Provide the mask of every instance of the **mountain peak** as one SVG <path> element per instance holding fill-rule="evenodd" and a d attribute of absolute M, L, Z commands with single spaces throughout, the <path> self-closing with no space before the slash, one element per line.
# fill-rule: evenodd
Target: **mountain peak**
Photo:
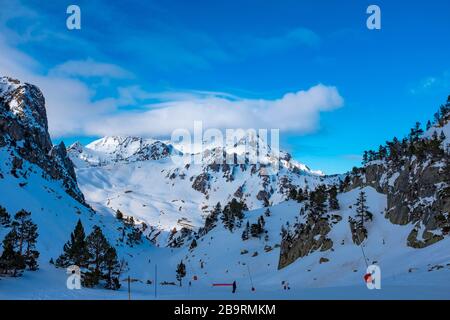
<path fill-rule="evenodd" d="M 27 83 L 23 83 L 18 80 L 7 77 L 0 77 L 0 98 L 2 102 L 2 107 L 1 112 L 9 114 L 10 117 L 13 117 L 21 121 L 23 125 L 36 128 L 47 133 L 48 127 L 44 96 L 38 87 Z M 47 140 L 46 143 L 50 141 L 49 136 Z M 47 147 L 51 146 L 51 144 L 47 143 Z"/>

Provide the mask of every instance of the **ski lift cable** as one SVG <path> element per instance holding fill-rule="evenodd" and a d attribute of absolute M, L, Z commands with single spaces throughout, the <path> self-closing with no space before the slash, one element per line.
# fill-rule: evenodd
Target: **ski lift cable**
<path fill-rule="evenodd" d="M 364 241 L 361 241 L 360 236 L 359 238 L 359 234 L 357 234 L 359 242 L 360 242 L 359 246 L 361 249 L 363 257 L 365 263 L 367 268 L 369 267 L 369 264 L 368 264 L 364 249 L 363 250 L 363 245 Z"/>

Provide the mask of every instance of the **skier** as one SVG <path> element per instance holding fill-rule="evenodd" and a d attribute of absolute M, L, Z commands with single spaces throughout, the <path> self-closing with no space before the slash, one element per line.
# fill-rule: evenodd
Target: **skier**
<path fill-rule="evenodd" d="M 232 288 L 232 293 L 235 293 L 236 291 L 237 286 L 236 281 L 233 281 Z"/>

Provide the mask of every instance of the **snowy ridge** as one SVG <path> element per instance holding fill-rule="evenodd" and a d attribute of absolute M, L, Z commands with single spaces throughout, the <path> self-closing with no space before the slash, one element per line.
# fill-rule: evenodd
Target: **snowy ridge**
<path fill-rule="evenodd" d="M 100 166 L 120 162 L 129 162 L 150 160 L 155 160 L 169 156 L 172 150 L 171 146 L 165 144 L 164 142 L 151 139 L 145 139 L 137 137 L 105 137 L 91 143 L 85 147 L 77 142 L 70 146 L 68 150 L 77 167 L 94 166 Z"/>

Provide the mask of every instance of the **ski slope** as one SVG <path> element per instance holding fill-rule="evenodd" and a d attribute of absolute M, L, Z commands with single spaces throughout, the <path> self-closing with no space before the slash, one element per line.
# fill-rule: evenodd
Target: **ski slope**
<path fill-rule="evenodd" d="M 295 219 L 302 205 L 292 201 L 284 202 L 271 208 L 271 217 L 265 217 L 269 240 L 251 238 L 245 242 L 241 238 L 242 228 L 231 233 L 220 225 L 198 241 L 198 247 L 191 251 L 186 247 L 175 249 L 144 244 L 133 248 L 119 249 L 119 254 L 127 258 L 130 265 L 130 275 L 141 281 L 132 283 L 132 299 L 155 299 L 154 283 L 146 284 L 147 280 L 154 281 L 156 265 L 158 282 L 176 282 L 175 275 L 176 264 L 182 259 L 186 265 L 187 274 L 182 287 L 170 285 L 158 285 L 156 299 L 449 299 L 450 261 L 449 238 L 425 249 L 413 249 L 406 246 L 407 226 L 397 226 L 384 219 L 385 196 L 370 188 L 366 188 L 370 209 L 374 214 L 373 222 L 368 226 L 369 237 L 364 243 L 364 249 L 368 259 L 377 263 L 382 270 L 382 290 L 368 290 L 363 281 L 366 267 L 360 248 L 352 243 L 347 217 L 355 214 L 354 209 L 348 207 L 356 202 L 358 189 L 338 196 L 342 210 L 337 211 L 343 218 L 332 230 L 330 236 L 334 243 L 334 251 L 316 252 L 296 261 L 282 270 L 277 270 L 279 249 L 274 246 L 281 241 L 279 233 L 282 224 Z M 126 284 L 117 292 L 100 289 L 67 290 L 65 286 L 66 276 L 64 270 L 60 270 L 40 259 L 41 269 L 35 272 L 26 272 L 21 279 L 1 279 L 0 284 L 0 298 L 11 299 L 128 299 Z M 212 287 L 212 283 L 229 283 L 237 281 L 237 293 L 232 295 L 230 287 Z M 250 223 L 265 212 L 264 208 L 245 213 Z M 58 246 L 53 246 L 46 251 L 45 257 L 55 256 Z M 282 290 L 281 281 L 289 281 L 291 290 Z M 321 257 L 329 259 L 327 263 L 318 263 Z M 267 253 L 263 248 L 268 245 L 274 249 Z M 241 254 L 241 250 L 247 250 L 248 254 Z M 38 221 L 40 228 L 44 225 L 42 221 Z M 252 256 L 254 252 L 258 252 L 257 256 Z M 256 290 L 252 291 L 252 283 Z"/>

